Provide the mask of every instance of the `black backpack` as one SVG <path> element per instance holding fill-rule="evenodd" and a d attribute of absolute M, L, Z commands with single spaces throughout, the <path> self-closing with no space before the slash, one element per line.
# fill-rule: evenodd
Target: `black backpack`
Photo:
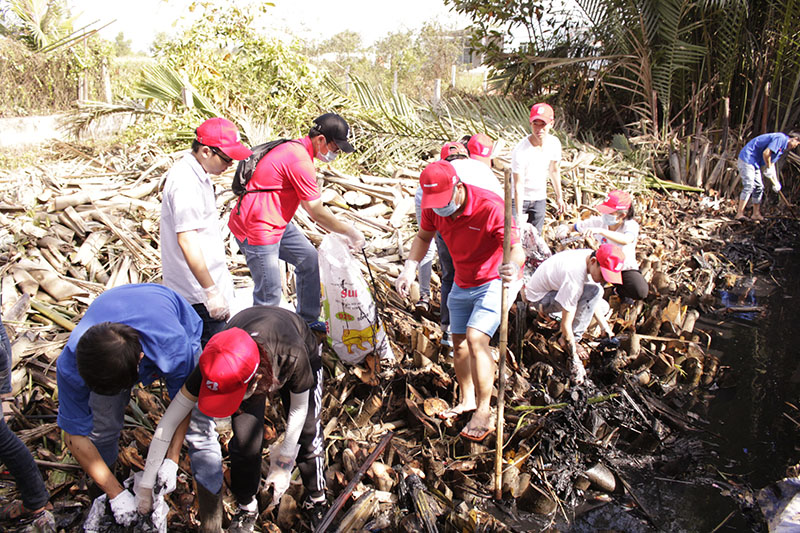
<path fill-rule="evenodd" d="M 256 146 L 252 148 L 252 155 L 248 158 L 239 162 L 231 186 L 233 192 L 236 196 L 241 197 L 248 193 L 269 191 L 271 189 L 257 189 L 249 190 L 246 188 L 252 176 L 259 161 L 269 152 L 274 148 L 286 142 L 292 141 L 289 139 L 278 139 L 262 144 Z"/>

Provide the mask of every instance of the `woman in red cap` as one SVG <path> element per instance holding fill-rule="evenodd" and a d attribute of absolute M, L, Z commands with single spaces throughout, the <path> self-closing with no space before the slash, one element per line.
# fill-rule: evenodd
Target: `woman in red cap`
<path fill-rule="evenodd" d="M 327 511 L 325 492 L 323 435 L 320 422 L 322 391 L 322 367 L 319 341 L 302 318 L 287 310 L 272 306 L 255 306 L 232 316 L 227 329 L 213 336 L 201 354 L 198 364 L 166 411 L 153 436 L 144 473 L 137 496 L 139 513 L 151 513 L 153 490 L 163 484 L 169 486 L 169 480 L 157 479 L 157 474 L 173 436 L 195 404 L 202 413 L 218 418 L 231 417 L 233 436 L 229 444 L 231 468 L 231 491 L 240 505 L 227 531 L 231 533 L 253 532 L 258 513 L 257 495 L 261 479 L 262 445 L 264 437 L 264 415 L 270 393 L 279 392 L 287 418 L 284 439 L 270 447 L 270 469 L 265 483 L 273 488 L 273 503 L 278 503 L 289 486 L 292 470 L 297 465 L 307 493 L 304 510 L 314 529 Z M 211 524 L 202 524 L 204 530 L 220 531 L 222 515 L 221 493 L 215 503 L 217 510 Z"/>
<path fill-rule="evenodd" d="M 620 297 L 636 300 L 642 300 L 647 297 L 649 290 L 649 285 L 638 269 L 635 250 L 639 232 L 639 223 L 634 219 L 635 213 L 632 197 L 629 193 L 619 190 L 611 190 L 604 201 L 595 208 L 602 214 L 572 224 L 559 230 L 562 235 L 572 231 L 581 233 L 596 240 L 600 245 L 610 243 L 621 247 L 625 257 L 622 272 L 622 284 L 614 284 L 615 290 Z"/>

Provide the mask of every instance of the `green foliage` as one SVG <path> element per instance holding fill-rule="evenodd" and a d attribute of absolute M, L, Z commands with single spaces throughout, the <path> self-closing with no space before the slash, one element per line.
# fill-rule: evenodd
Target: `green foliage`
<path fill-rule="evenodd" d="M 71 48 L 60 49 L 48 54 L 44 54 L 32 51 L 21 42 L 0 36 L 0 71 L 4 72 L 0 80 L 0 116 L 19 116 L 51 113 L 68 109 L 76 99 L 78 94 L 78 82 L 82 74 L 86 75 L 90 98 L 100 99 L 103 88 L 102 63 L 108 56 L 108 45 L 96 38 L 91 38 L 83 45 Z"/>
<path fill-rule="evenodd" d="M 32 50 L 40 50 L 50 45 L 71 33 L 72 29 L 72 22 L 67 16 L 66 4 L 64 0 L 7 0 L 7 7 L 2 12 L 2 23 L 3 33 L 22 42 Z"/>
<path fill-rule="evenodd" d="M 114 52 L 117 57 L 127 56 L 132 54 L 132 41 L 129 39 L 125 39 L 125 36 L 123 32 L 119 32 L 115 38 L 113 45 Z"/>
<path fill-rule="evenodd" d="M 317 114 L 320 109 L 311 97 L 319 78 L 309 66 L 306 59 L 298 53 L 296 48 L 260 37 L 252 26 L 256 7 L 240 8 L 234 5 L 207 3 L 193 3 L 191 9 L 200 19 L 188 25 L 176 39 L 161 38 L 154 45 L 154 53 L 163 67 L 149 71 L 144 83 L 146 88 L 148 78 L 155 82 L 145 89 L 152 92 L 152 105 L 159 105 L 158 85 L 163 84 L 161 96 L 165 97 L 168 108 L 176 102 L 176 84 L 182 84 L 192 87 L 199 114 L 220 113 L 231 117 L 250 116 L 260 117 L 262 121 L 278 123 L 293 129 L 308 122 L 308 117 Z M 261 2 L 259 9 L 266 9 Z"/>
<path fill-rule="evenodd" d="M 504 91 L 532 100 L 550 94 L 555 102 L 603 133 L 623 131 L 630 136 L 649 134 L 660 140 L 692 134 L 700 125 L 706 130 L 719 124 L 722 97 L 730 97 L 732 127 L 740 126 L 745 134 L 790 128 L 800 120 L 800 0 L 577 0 L 580 12 L 571 12 L 558 0 L 444 0 L 456 10 L 472 18 L 473 46 L 484 54 L 495 75 L 494 79 Z M 512 33 L 518 38 L 518 45 L 501 45 L 501 37 L 509 41 Z M 767 80 L 772 87 L 770 100 L 762 103 Z M 765 106 L 769 125 L 756 124 L 756 117 L 763 116 Z"/>

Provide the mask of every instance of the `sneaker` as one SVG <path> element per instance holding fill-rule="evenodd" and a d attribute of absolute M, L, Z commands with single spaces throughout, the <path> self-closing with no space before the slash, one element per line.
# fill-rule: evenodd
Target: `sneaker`
<path fill-rule="evenodd" d="M 255 524 L 258 516 L 257 511 L 249 511 L 239 508 L 233 518 L 227 530 L 228 533 L 253 533 Z"/>
<path fill-rule="evenodd" d="M 427 315 L 430 311 L 430 303 L 428 298 L 424 297 L 417 301 L 415 305 L 415 311 L 423 315 Z"/>
<path fill-rule="evenodd" d="M 307 498 L 302 505 L 303 512 L 310 523 L 311 529 L 315 531 L 322 522 L 329 508 L 326 499 L 318 502 L 313 501 L 309 498 Z"/>
<path fill-rule="evenodd" d="M 327 333 L 327 328 L 326 323 L 322 321 L 317 320 L 312 322 L 308 323 L 309 328 L 314 331 L 325 334 Z"/>

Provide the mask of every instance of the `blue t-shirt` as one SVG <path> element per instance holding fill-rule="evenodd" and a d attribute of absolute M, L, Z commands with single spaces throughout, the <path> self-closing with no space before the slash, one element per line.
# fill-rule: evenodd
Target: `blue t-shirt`
<path fill-rule="evenodd" d="M 93 426 L 89 398 L 90 390 L 78 373 L 76 355 L 77 342 L 89 327 L 104 322 L 122 323 L 135 329 L 138 333 L 144 356 L 139 365 L 139 377 L 143 385 L 149 385 L 159 376 L 165 384 L 171 398 L 178 392 L 195 365 L 195 355 L 199 352 L 202 327 L 202 321 L 190 304 L 173 290 L 158 284 L 131 284 L 117 287 L 106 291 L 95 299 L 70 335 L 69 339 L 57 361 L 57 378 L 59 405 L 57 422 L 60 428 L 73 435 L 89 435 Z"/>
<path fill-rule="evenodd" d="M 771 161 L 774 163 L 779 159 L 786 148 L 789 139 L 788 135 L 781 133 L 766 133 L 758 136 L 750 140 L 743 148 L 740 152 L 738 158 L 747 163 L 755 166 L 759 168 L 765 166 L 765 162 L 763 158 L 763 153 L 765 149 L 769 148 L 771 152 Z"/>

